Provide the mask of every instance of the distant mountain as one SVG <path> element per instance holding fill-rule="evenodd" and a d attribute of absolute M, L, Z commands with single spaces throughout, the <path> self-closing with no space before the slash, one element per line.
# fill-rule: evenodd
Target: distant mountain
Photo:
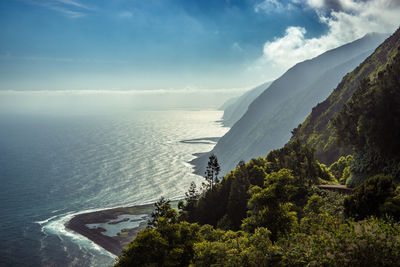
<path fill-rule="evenodd" d="M 272 82 L 267 82 L 258 86 L 243 94 L 242 96 L 235 98 L 229 100 L 222 105 L 220 109 L 224 111 L 222 122 L 224 126 L 231 127 L 245 114 L 250 104 L 265 90 L 269 87 Z"/>
<path fill-rule="evenodd" d="M 228 107 L 231 105 L 233 105 L 240 97 L 241 96 L 238 96 L 230 98 L 221 105 L 218 109 L 218 110 L 222 110 L 223 111 Z"/>
<path fill-rule="evenodd" d="M 335 90 L 330 94 L 328 98 L 314 107 L 311 113 L 306 119 L 298 128 L 294 130 L 292 139 L 298 139 L 302 142 L 311 145 L 316 151 L 316 156 L 318 160 L 324 163 L 329 164 L 338 159 L 339 156 L 348 154 L 352 152 L 350 147 L 339 146 L 335 137 L 336 136 L 333 124 L 333 120 L 341 110 L 344 104 L 348 102 L 354 92 L 359 86 L 361 80 L 368 77 L 373 83 L 376 79 L 379 72 L 385 69 L 397 53 L 400 45 L 400 28 L 379 46 L 372 55 L 371 55 L 350 73 L 345 76 Z"/>
<path fill-rule="evenodd" d="M 306 118 L 313 106 L 327 97 L 347 73 L 351 71 L 367 57 L 386 38 L 382 34 L 369 34 L 364 37 L 355 41 L 324 53 L 312 59 L 297 64 L 275 81 L 251 103 L 247 111 L 219 141 L 212 151 L 201 155 L 192 161 L 195 166 L 196 173 L 203 174 L 210 153 L 214 153 L 218 157 L 221 167 L 221 173 L 225 173 L 233 169 L 240 160 L 247 161 L 252 158 L 265 155 L 271 150 L 283 146 L 291 137 L 291 130 Z"/>

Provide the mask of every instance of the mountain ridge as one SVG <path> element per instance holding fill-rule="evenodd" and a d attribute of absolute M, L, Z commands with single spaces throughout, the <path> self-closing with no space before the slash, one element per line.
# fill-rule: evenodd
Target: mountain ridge
<path fill-rule="evenodd" d="M 361 80 L 368 77 L 371 81 L 375 80 L 379 72 L 383 70 L 389 64 L 397 52 L 397 48 L 400 44 L 400 31 L 399 29 L 388 38 L 369 56 L 351 72 L 344 76 L 340 83 L 333 91 L 328 98 L 314 107 L 308 117 L 304 120 L 302 124 L 294 130 L 291 140 L 298 139 L 303 143 L 308 144 L 316 150 L 316 158 L 323 163 L 328 164 L 332 163 L 341 156 L 351 153 L 352 148 L 338 145 L 335 139 L 335 132 L 332 120 L 338 113 L 346 102 L 351 98 L 353 93 L 359 85 Z"/>
<path fill-rule="evenodd" d="M 353 42 L 326 52 L 314 58 L 297 64 L 276 80 L 250 104 L 247 111 L 219 141 L 212 151 L 199 156 L 191 162 L 195 167 L 195 172 L 203 175 L 208 156 L 212 153 L 216 155 L 220 161 L 223 174 L 234 168 L 239 161 L 266 155 L 271 150 L 283 146 L 291 137 L 290 131 L 306 118 L 313 106 L 326 98 L 337 85 L 345 74 L 351 71 L 366 57 L 368 52 L 376 48 L 384 39 L 384 35 L 377 34 L 366 36 Z M 280 117 L 285 115 L 286 103 L 295 95 L 307 93 L 320 93 L 320 97 L 311 101 L 303 101 L 306 110 L 299 114 L 293 108 L 291 112 L 296 116 L 295 120 Z M 332 80 L 327 84 L 316 87 L 311 86 L 328 71 L 331 71 Z M 338 72 L 334 71 L 336 67 L 347 62 L 346 68 L 340 68 Z M 270 123 L 280 121 L 280 124 L 274 125 Z"/>
<path fill-rule="evenodd" d="M 224 126 L 228 127 L 232 127 L 247 111 L 249 106 L 263 91 L 267 90 L 270 85 L 273 81 L 269 81 L 271 82 L 266 82 L 258 86 L 253 88 L 237 98 L 231 99 L 226 102 L 222 105 L 220 109 L 225 110 L 221 121 Z"/>

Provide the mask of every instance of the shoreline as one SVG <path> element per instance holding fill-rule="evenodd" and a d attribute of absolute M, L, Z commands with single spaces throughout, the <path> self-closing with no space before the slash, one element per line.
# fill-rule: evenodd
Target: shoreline
<path fill-rule="evenodd" d="M 99 246 L 103 248 L 117 257 L 121 254 L 122 250 L 126 248 L 133 240 L 139 232 L 147 227 L 147 220 L 150 218 L 151 214 L 154 210 L 154 203 L 146 204 L 113 208 L 89 212 L 76 215 L 64 224 L 66 228 L 74 232 L 87 238 Z M 126 223 L 128 221 L 134 223 L 140 222 L 136 227 L 126 227 L 121 229 L 116 235 L 112 236 L 104 235 L 108 231 L 102 227 L 91 228 L 87 225 L 96 224 L 100 224 L 112 227 L 122 223 Z M 141 216 L 141 219 L 119 219 L 119 216 L 130 215 Z M 171 200 L 170 204 L 172 208 L 177 209 L 177 205 L 180 200 Z"/>
<path fill-rule="evenodd" d="M 121 251 L 128 246 L 131 241 L 136 237 L 137 233 L 147 227 L 147 220 L 154 209 L 154 203 L 149 204 L 139 205 L 125 207 L 121 207 L 102 210 L 80 214 L 76 215 L 64 224 L 66 228 L 86 237 L 93 242 L 116 256 L 121 255 Z M 112 226 L 118 225 L 119 223 L 126 222 L 126 220 L 116 221 L 120 215 L 143 215 L 138 226 L 130 228 L 124 228 L 114 236 L 109 236 L 105 235 L 106 229 L 101 227 L 93 228 L 88 227 L 89 224 L 104 224 Z"/>
<path fill-rule="evenodd" d="M 193 174 L 195 174 L 201 176 L 204 174 L 206 164 L 207 164 L 208 157 L 204 158 L 205 156 L 210 154 L 211 151 L 207 152 L 194 153 L 192 154 L 195 158 L 189 161 L 189 165 L 190 163 L 193 167 Z M 202 166 L 204 167 L 201 167 Z"/>
<path fill-rule="evenodd" d="M 147 227 L 147 221 L 154 210 L 154 203 L 146 204 L 123 207 L 112 208 L 84 213 L 76 215 L 64 224 L 67 229 L 85 237 L 99 246 L 111 253 L 117 257 L 121 255 L 122 250 L 126 248 L 130 244 L 140 231 Z M 134 227 L 130 227 L 122 228 L 117 234 L 112 236 L 106 235 L 107 229 L 100 226 L 91 227 L 87 225 L 105 225 L 109 226 L 127 222 L 140 221 L 138 225 Z M 179 142 L 191 144 L 216 144 L 221 137 L 209 137 L 207 138 L 201 138 L 182 140 Z M 195 158 L 190 161 L 189 164 L 193 165 L 193 173 L 199 175 L 200 175 L 200 170 L 198 162 L 195 162 L 202 156 L 210 152 L 204 152 L 200 153 L 194 153 Z M 141 216 L 141 218 L 136 220 L 124 219 L 118 219 L 122 215 L 132 215 Z M 171 206 L 177 210 L 178 199 L 170 202 Z"/>

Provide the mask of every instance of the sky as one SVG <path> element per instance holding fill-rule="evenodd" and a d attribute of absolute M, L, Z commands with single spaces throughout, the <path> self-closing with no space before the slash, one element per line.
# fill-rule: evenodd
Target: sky
<path fill-rule="evenodd" d="M 370 32 L 392 33 L 400 25 L 400 0 L 154 0 L 1 0 L 0 5 L 0 91 L 66 91 L 115 92 L 130 91 L 136 94 L 172 93 L 179 94 L 215 93 L 236 95 L 264 82 L 275 79 L 296 63 L 316 56 L 328 50 L 360 38 Z"/>

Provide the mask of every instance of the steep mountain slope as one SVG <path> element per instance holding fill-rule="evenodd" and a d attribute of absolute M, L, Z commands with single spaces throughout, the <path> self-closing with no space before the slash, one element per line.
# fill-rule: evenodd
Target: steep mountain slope
<path fill-rule="evenodd" d="M 397 53 L 397 49 L 400 44 L 400 28 L 379 46 L 372 55 L 371 55 L 353 71 L 345 76 L 337 87 L 327 99 L 313 108 L 311 113 L 303 123 L 295 130 L 292 139 L 298 139 L 302 142 L 310 145 L 316 149 L 316 156 L 321 162 L 329 164 L 336 160 L 339 156 L 347 154 L 351 152 L 351 148 L 338 145 L 335 138 L 336 134 L 333 124 L 333 119 L 340 111 L 345 103 L 352 97 L 353 93 L 358 87 L 362 79 L 368 78 L 372 81 L 375 80 L 379 72 L 383 70 L 392 60 Z"/>
<path fill-rule="evenodd" d="M 218 110 L 222 110 L 223 111 L 228 107 L 234 104 L 240 97 L 241 96 L 238 96 L 230 98 L 221 105 L 218 109 Z"/>
<path fill-rule="evenodd" d="M 223 174 L 234 168 L 241 159 L 247 161 L 252 158 L 265 155 L 271 150 L 283 146 L 291 137 L 290 131 L 306 118 L 312 107 L 327 97 L 340 81 L 344 75 L 352 70 L 370 54 L 384 40 L 385 36 L 376 34 L 370 34 L 358 40 L 327 52 L 315 58 L 297 64 L 276 80 L 258 97 L 252 102 L 244 116 L 237 122 L 233 126 L 227 134 L 222 137 L 210 153 L 217 154 Z M 207 152 L 191 162 L 195 164 L 197 173 L 202 174 L 209 156 Z"/>
<path fill-rule="evenodd" d="M 245 93 L 241 96 L 237 98 L 233 99 L 233 101 L 229 100 L 220 108 L 225 111 L 224 112 L 222 120 L 223 125 L 228 127 L 232 127 L 247 111 L 250 104 L 265 90 L 269 87 L 272 82 L 266 82 L 256 87 Z"/>

